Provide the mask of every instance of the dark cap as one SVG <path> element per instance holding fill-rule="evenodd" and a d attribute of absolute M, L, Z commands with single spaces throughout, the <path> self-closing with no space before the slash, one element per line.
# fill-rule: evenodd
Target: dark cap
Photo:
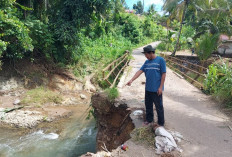
<path fill-rule="evenodd" d="M 144 53 L 155 52 L 155 48 L 154 48 L 150 45 L 147 46 L 142 49 L 145 50 L 141 53 Z"/>

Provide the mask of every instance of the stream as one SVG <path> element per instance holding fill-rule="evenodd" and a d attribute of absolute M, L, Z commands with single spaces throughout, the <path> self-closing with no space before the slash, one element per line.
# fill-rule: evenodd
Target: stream
<path fill-rule="evenodd" d="M 95 121 L 93 118 L 88 120 L 86 119 L 87 115 L 86 107 L 72 107 L 71 109 L 73 112 L 72 116 L 67 118 L 63 118 L 55 122 L 46 122 L 42 123 L 34 129 L 30 129 L 14 128 L 13 127 L 7 128 L 6 127 L 2 128 L 0 126 L 0 157 L 77 157 L 88 152 L 96 152 L 96 139 L 97 129 L 95 129 Z"/>

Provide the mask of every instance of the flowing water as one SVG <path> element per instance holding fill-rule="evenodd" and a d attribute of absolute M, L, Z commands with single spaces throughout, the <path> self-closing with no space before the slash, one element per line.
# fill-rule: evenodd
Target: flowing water
<path fill-rule="evenodd" d="M 95 121 L 92 119 L 86 121 L 87 111 L 77 107 L 72 109 L 74 114 L 70 117 L 53 123 L 44 123 L 40 125 L 35 129 L 30 130 L 17 128 L 0 128 L 0 157 L 77 157 L 87 152 L 95 152 L 96 144 L 96 135 L 97 131 L 95 128 Z"/>

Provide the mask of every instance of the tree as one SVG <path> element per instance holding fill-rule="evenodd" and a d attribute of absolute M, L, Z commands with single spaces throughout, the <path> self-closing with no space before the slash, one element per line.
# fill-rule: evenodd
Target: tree
<path fill-rule="evenodd" d="M 186 10 L 188 6 L 190 0 L 183 0 L 185 1 L 179 0 L 165 0 L 165 2 L 163 8 L 163 9 L 172 14 L 173 12 L 174 16 L 176 14 L 181 15 L 179 16 L 180 18 L 180 22 L 181 22 L 179 31 L 176 44 L 175 48 L 172 54 L 174 56 L 176 52 L 179 45 L 179 41 L 182 29 L 183 23 L 185 16 Z"/>
<path fill-rule="evenodd" d="M 198 37 L 208 31 L 210 31 L 211 34 L 224 33 L 230 35 L 232 35 L 232 29 L 230 23 L 232 12 L 232 3 L 230 0 L 226 0 L 208 1 L 204 0 L 200 1 L 201 0 L 195 0 L 191 5 L 194 7 L 196 16 L 196 28 L 198 33 L 197 36 Z"/>
<path fill-rule="evenodd" d="M 164 3 L 163 9 L 167 12 L 169 13 L 169 20 L 174 19 L 178 19 L 181 23 L 175 48 L 172 54 L 174 56 L 176 52 L 179 44 L 179 41 L 183 24 L 183 23 L 185 19 L 185 15 L 189 15 L 187 16 L 195 18 L 193 19 L 195 23 L 194 25 L 196 29 L 201 29 L 197 32 L 200 32 L 195 36 L 198 37 L 202 34 L 203 34 L 209 30 L 213 34 L 220 33 L 218 32 L 223 32 L 232 33 L 230 24 L 229 23 L 231 18 L 231 14 L 232 2 L 228 0 L 219 0 L 215 1 L 203 0 L 165 0 Z"/>
<path fill-rule="evenodd" d="M 148 9 L 148 13 L 149 15 L 153 15 L 156 14 L 155 7 L 156 7 L 155 4 L 151 4 L 153 5 L 150 5 Z"/>
<path fill-rule="evenodd" d="M 133 9 L 137 11 L 136 12 L 139 14 L 142 14 L 144 10 L 144 7 L 141 1 L 138 1 L 136 5 L 135 3 L 133 6 Z"/>
<path fill-rule="evenodd" d="M 137 10 L 137 5 L 135 4 L 133 4 L 133 9 L 136 10 Z"/>
<path fill-rule="evenodd" d="M 125 3 L 120 0 L 114 0 L 114 22 L 115 24 L 118 23 L 120 17 L 120 13 L 123 9 L 123 3 Z"/>
<path fill-rule="evenodd" d="M 53 2 L 53 8 L 51 8 L 51 17 L 50 21 L 53 32 L 54 30 L 54 35 L 56 39 L 57 39 L 56 44 L 58 48 L 61 52 L 57 53 L 61 56 L 57 57 L 66 60 L 70 59 L 74 50 L 77 49 L 78 41 L 79 40 L 77 36 L 78 32 L 83 28 L 84 28 L 89 25 L 93 23 L 97 24 L 95 29 L 97 34 L 102 34 L 103 31 L 104 33 L 104 29 L 102 25 L 103 23 L 103 18 L 107 13 L 108 8 L 110 8 L 110 1 L 108 0 L 97 0 L 93 1 L 85 0 L 59 0 Z"/>
<path fill-rule="evenodd" d="M 122 6 L 126 9 L 130 9 L 129 8 L 125 0 L 121 0 L 121 2 Z"/>
<path fill-rule="evenodd" d="M 29 30 L 25 24 L 20 18 L 22 18 L 18 13 L 15 0 L 4 0 L 0 2 L 0 53 L 0 58 L 2 54 L 2 56 L 7 57 L 13 59 L 22 58 L 26 54 L 25 53 L 33 51 L 34 48 L 32 44 L 32 40 L 30 36 L 29 35 Z"/>

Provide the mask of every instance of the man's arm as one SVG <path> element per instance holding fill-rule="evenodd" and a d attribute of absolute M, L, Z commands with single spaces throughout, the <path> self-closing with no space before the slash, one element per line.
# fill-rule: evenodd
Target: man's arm
<path fill-rule="evenodd" d="M 162 94 L 162 92 L 163 88 L 166 76 L 166 73 L 162 73 L 161 82 L 160 86 L 157 92 L 159 96 L 160 95 Z"/>
<path fill-rule="evenodd" d="M 141 70 L 137 71 L 135 75 L 133 77 L 126 85 L 130 86 L 132 82 L 138 78 L 143 72 L 144 71 Z"/>

